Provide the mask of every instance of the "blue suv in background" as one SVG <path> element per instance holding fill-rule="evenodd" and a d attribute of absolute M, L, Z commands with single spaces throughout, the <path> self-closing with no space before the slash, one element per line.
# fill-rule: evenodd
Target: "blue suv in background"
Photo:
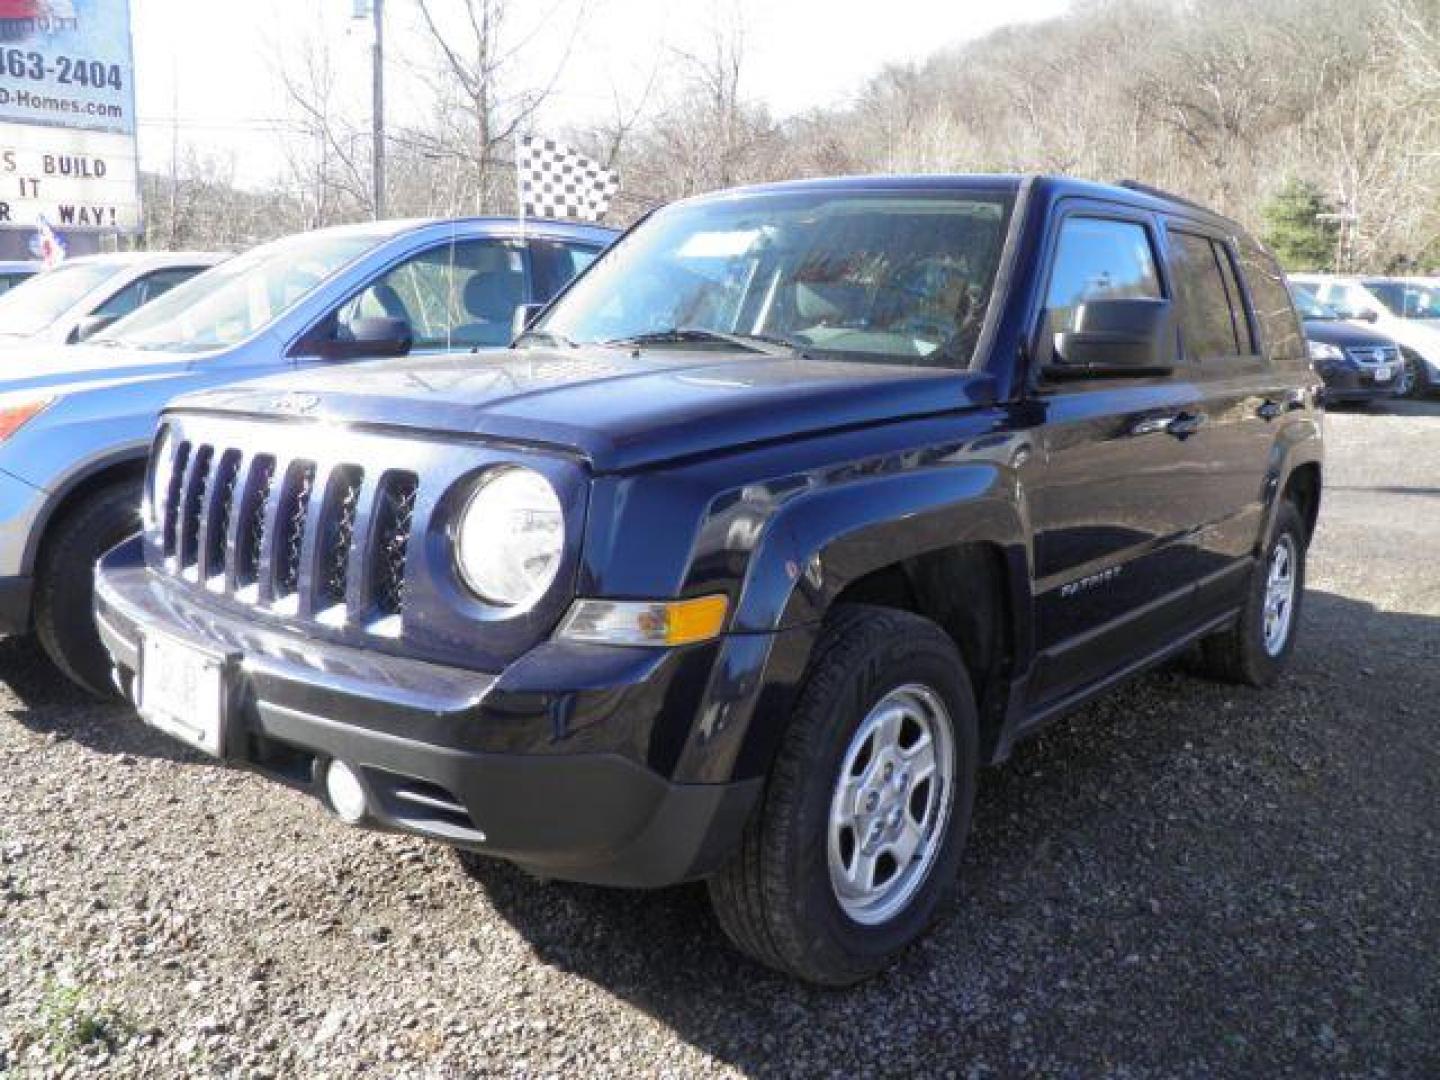
<path fill-rule="evenodd" d="M 613 231 L 597 227 L 494 218 L 452 221 L 395 221 L 358 224 L 292 236 L 258 247 L 186 283 L 78 346 L 47 344 L 9 350 L 0 381 L 0 633 L 36 632 L 46 651 L 68 676 L 97 694 L 110 691 L 109 667 L 91 615 L 92 568 L 99 555 L 139 527 L 140 482 L 159 410 L 172 396 L 264 374 L 328 368 L 339 362 L 407 354 L 465 351 L 509 343 L 515 313 L 521 306 L 549 299 L 611 242 Z"/>

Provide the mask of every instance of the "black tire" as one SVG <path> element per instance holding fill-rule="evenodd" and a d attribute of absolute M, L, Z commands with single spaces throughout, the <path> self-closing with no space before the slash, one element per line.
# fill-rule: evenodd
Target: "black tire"
<path fill-rule="evenodd" d="M 954 888 L 974 800 L 978 751 L 977 715 L 969 678 L 952 640 L 934 623 L 906 612 L 848 604 L 832 614 L 817 646 L 759 808 L 748 824 L 737 853 L 708 883 L 712 906 L 725 933 L 737 948 L 765 965 L 816 984 L 842 987 L 874 975 L 926 931 Z M 874 704 L 898 688 L 917 685 L 934 693 L 948 711 L 952 728 L 953 780 L 948 824 L 934 834 L 939 845 L 927 871 L 892 918 L 869 926 L 853 919 L 843 910 L 830 878 L 827 831 L 832 795 L 850 742 Z"/>
<path fill-rule="evenodd" d="M 1254 567 L 1244 607 L 1237 621 L 1229 628 L 1202 640 L 1200 673 L 1222 681 L 1264 688 L 1273 684 L 1285 666 L 1294 647 L 1303 607 L 1308 536 L 1304 522 L 1293 501 L 1285 499 L 1277 509 L 1275 522 L 1263 554 Z M 1294 558 L 1294 590 L 1283 643 L 1279 648 L 1267 647 L 1265 630 L 1267 589 L 1271 563 L 1277 547 L 1288 543 Z"/>
<path fill-rule="evenodd" d="M 113 698 L 119 695 L 111 680 L 111 662 L 100 641 L 93 613 L 94 564 L 100 556 L 139 529 L 140 483 L 136 481 L 113 485 L 92 493 L 67 510 L 49 527 L 36 570 L 34 605 L 36 635 L 47 654 L 67 677 L 98 698 Z"/>
<path fill-rule="evenodd" d="M 1406 388 L 1401 396 L 1413 399 L 1424 399 L 1431 393 L 1427 366 L 1418 354 L 1408 349 L 1402 349 L 1402 356 L 1406 371 Z"/>

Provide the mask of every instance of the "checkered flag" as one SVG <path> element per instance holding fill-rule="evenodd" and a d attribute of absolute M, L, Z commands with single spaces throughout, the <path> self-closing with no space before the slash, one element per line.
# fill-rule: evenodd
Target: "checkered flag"
<path fill-rule="evenodd" d="M 556 219 L 598 220 L 606 211 L 619 186 L 617 174 L 554 140 L 524 136 L 517 141 L 516 164 L 522 216 Z"/>

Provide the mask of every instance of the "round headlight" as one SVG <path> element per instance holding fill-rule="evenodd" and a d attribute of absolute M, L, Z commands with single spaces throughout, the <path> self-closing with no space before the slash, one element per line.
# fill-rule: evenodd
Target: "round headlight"
<path fill-rule="evenodd" d="M 564 549 L 564 515 L 559 500 L 549 481 L 537 472 L 521 467 L 505 467 L 487 474 L 472 494 L 460 520 L 456 544 L 456 560 L 464 581 L 483 601 L 503 607 L 517 607 L 529 603 L 549 589 L 559 569 Z"/>

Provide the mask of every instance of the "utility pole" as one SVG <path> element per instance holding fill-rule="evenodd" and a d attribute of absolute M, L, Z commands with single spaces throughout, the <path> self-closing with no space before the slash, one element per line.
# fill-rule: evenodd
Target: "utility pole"
<path fill-rule="evenodd" d="M 371 0 L 374 31 L 373 56 L 373 102 L 372 106 L 373 136 L 372 165 L 373 170 L 372 193 L 375 220 L 383 219 L 386 213 L 384 79 L 384 0 Z"/>

